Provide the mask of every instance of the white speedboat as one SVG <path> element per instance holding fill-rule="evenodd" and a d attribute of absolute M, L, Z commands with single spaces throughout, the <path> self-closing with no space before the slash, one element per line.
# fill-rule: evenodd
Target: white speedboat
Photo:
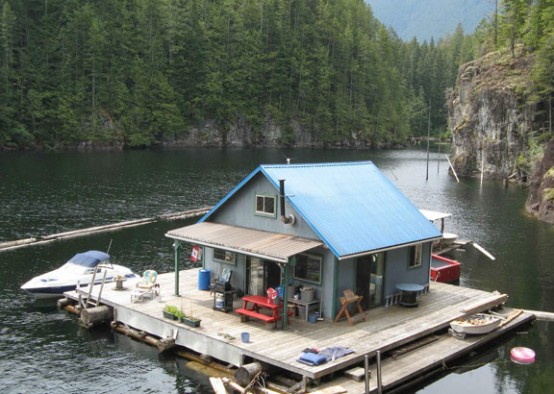
<path fill-rule="evenodd" d="M 112 282 L 116 276 L 123 277 L 127 279 L 141 278 L 128 268 L 123 266 L 109 263 L 110 257 L 108 253 L 92 250 L 83 253 L 79 253 L 74 256 L 59 268 L 41 275 L 35 277 L 21 286 L 21 289 L 33 294 L 38 298 L 57 298 L 62 297 L 64 292 L 74 290 L 78 287 L 89 286 L 94 277 L 95 284 L 100 284 L 104 280 L 107 282 Z"/>

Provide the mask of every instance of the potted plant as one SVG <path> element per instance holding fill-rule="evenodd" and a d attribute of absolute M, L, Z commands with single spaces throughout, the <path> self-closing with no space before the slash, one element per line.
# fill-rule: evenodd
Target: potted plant
<path fill-rule="evenodd" d="M 200 319 L 193 316 L 188 315 L 181 318 L 180 321 L 184 324 L 191 327 L 199 327 L 201 322 L 201 320 Z"/>
<path fill-rule="evenodd" d="M 181 322 L 186 325 L 192 327 L 199 327 L 202 320 L 198 318 L 193 316 L 192 309 L 192 300 L 190 300 L 190 314 L 187 315 L 183 313 L 183 315 L 180 319 Z"/>
<path fill-rule="evenodd" d="M 181 310 L 176 310 L 174 313 L 175 320 L 181 321 L 186 317 L 185 313 Z"/>
<path fill-rule="evenodd" d="M 167 304 L 164 308 L 163 313 L 163 315 L 164 317 L 171 320 L 176 320 L 176 314 L 178 314 L 180 312 L 176 306 Z"/>

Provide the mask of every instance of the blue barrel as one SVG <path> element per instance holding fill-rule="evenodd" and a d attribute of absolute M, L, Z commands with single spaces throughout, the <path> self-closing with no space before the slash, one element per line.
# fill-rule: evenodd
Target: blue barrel
<path fill-rule="evenodd" d="M 211 273 L 210 271 L 205 269 L 201 269 L 199 272 L 198 281 L 198 289 L 201 290 L 209 290 L 210 286 L 211 277 Z"/>
<path fill-rule="evenodd" d="M 283 298 L 283 290 L 284 292 L 283 286 L 278 286 L 276 289 L 278 293 L 278 297 Z M 287 296 L 292 297 L 292 295 L 290 294 Z"/>
<path fill-rule="evenodd" d="M 315 312 L 317 313 L 313 313 L 309 314 L 308 318 L 308 322 L 313 324 L 316 323 L 319 316 L 319 313 Z"/>

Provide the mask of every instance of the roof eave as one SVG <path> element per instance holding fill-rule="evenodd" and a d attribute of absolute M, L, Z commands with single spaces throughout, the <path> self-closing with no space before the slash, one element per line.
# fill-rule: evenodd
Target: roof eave
<path fill-rule="evenodd" d="M 340 256 L 336 256 L 339 261 L 354 258 L 365 256 L 388 251 L 412 246 L 423 243 L 432 242 L 436 240 L 440 240 L 442 237 L 434 237 L 412 242 L 406 243 L 399 245 L 395 245 L 388 247 L 360 252 L 348 254 Z"/>
<path fill-rule="evenodd" d="M 195 239 L 183 237 L 173 236 L 166 233 L 166 237 L 180 241 L 187 242 L 193 244 L 211 248 L 221 249 L 235 253 L 239 254 L 248 255 L 248 256 L 260 258 L 264 260 L 269 260 L 281 263 L 288 263 L 289 259 L 282 258 L 266 255 L 260 254 L 226 246 L 217 245 L 207 242 L 203 242 Z"/>

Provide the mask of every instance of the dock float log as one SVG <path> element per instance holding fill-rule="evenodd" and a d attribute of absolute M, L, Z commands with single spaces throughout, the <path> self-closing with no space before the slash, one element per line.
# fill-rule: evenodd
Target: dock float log
<path fill-rule="evenodd" d="M 543 311 L 529 310 L 524 310 L 524 312 L 528 313 L 533 314 L 538 321 L 554 321 L 554 313 L 552 312 Z"/>

